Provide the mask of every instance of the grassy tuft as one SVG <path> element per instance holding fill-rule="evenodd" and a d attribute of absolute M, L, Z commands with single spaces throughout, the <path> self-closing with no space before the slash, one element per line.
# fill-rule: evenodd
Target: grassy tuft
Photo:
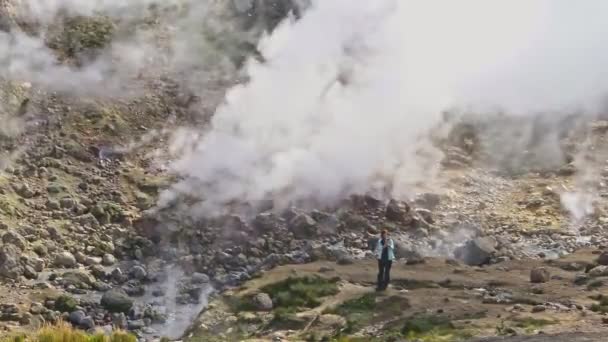
<path fill-rule="evenodd" d="M 272 299 L 275 308 L 291 309 L 302 308 L 313 308 L 319 306 L 321 298 L 337 294 L 339 291 L 337 285 L 337 279 L 327 279 L 315 276 L 316 277 L 290 278 L 283 281 L 263 287 L 261 291 L 267 293 Z"/>
<path fill-rule="evenodd" d="M 70 325 L 61 321 L 60 323 L 54 326 L 46 326 L 42 328 L 37 332 L 29 334 L 24 334 L 0 338 L 0 342 L 137 342 L 136 337 L 125 332 L 118 331 L 111 334 L 112 335 L 96 334 L 91 335 L 75 329 Z"/>

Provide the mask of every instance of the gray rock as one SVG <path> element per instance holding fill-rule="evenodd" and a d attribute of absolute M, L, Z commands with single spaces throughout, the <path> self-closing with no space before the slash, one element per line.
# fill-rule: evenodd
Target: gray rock
<path fill-rule="evenodd" d="M 24 275 L 27 279 L 34 280 L 38 279 L 38 274 L 31 266 L 27 265 L 23 267 L 23 273 Z"/>
<path fill-rule="evenodd" d="M 114 289 L 105 293 L 102 297 L 100 303 L 104 308 L 111 312 L 120 313 L 126 313 L 130 310 L 133 305 L 133 300 L 122 290 L 118 289 Z"/>
<path fill-rule="evenodd" d="M 29 256 L 24 259 L 25 264 L 31 267 L 37 272 L 41 272 L 44 270 L 45 266 L 45 261 L 41 258 L 36 257 L 32 256 Z"/>
<path fill-rule="evenodd" d="M 477 266 L 489 263 L 495 252 L 496 240 L 490 237 L 482 237 L 467 241 L 464 245 L 456 249 L 454 253 L 455 258 L 463 262 L 468 265 L 472 265 Z"/>
<path fill-rule="evenodd" d="M 387 220 L 399 223 L 408 225 L 412 223 L 413 219 L 409 205 L 407 203 L 391 199 L 387 205 L 385 213 L 385 216 Z"/>
<path fill-rule="evenodd" d="M 76 325 L 80 325 L 82 320 L 86 317 L 86 314 L 81 310 L 78 310 L 71 312 L 69 316 L 69 322 Z"/>
<path fill-rule="evenodd" d="M 58 210 L 61 208 L 60 203 L 54 200 L 48 200 L 46 204 L 46 207 L 50 210 Z"/>
<path fill-rule="evenodd" d="M 69 252 L 65 251 L 57 254 L 55 256 L 54 265 L 58 267 L 72 268 L 76 266 L 77 262 L 76 263 L 76 258 Z"/>
<path fill-rule="evenodd" d="M 597 260 L 597 262 L 599 265 L 608 266 L 608 252 L 604 252 L 602 253 L 601 253 Z"/>
<path fill-rule="evenodd" d="M 27 184 L 23 184 L 19 189 L 18 187 L 17 193 L 22 197 L 28 199 L 33 197 L 34 195 L 34 193 Z"/>
<path fill-rule="evenodd" d="M 530 281 L 533 283 L 544 283 L 549 281 L 550 279 L 550 274 L 549 270 L 543 267 L 539 267 L 531 270 L 530 275 Z"/>
<path fill-rule="evenodd" d="M 273 304 L 272 300 L 268 294 L 264 293 L 259 293 L 254 296 L 252 300 L 254 305 L 257 310 L 262 311 L 271 311 L 273 308 Z"/>
<path fill-rule="evenodd" d="M 12 279 L 16 279 L 23 274 L 24 270 L 19 261 L 21 255 L 21 251 L 17 247 L 13 245 L 8 244 L 0 246 L 0 277 L 4 277 Z"/>
<path fill-rule="evenodd" d="M 87 330 L 92 329 L 95 327 L 95 323 L 93 319 L 89 316 L 86 316 L 80 321 L 79 326 L 83 329 Z"/>
<path fill-rule="evenodd" d="M 5 244 L 10 244 L 15 246 L 24 251 L 27 245 L 27 240 L 22 236 L 16 232 L 11 230 L 9 230 L 9 231 L 3 234 L 2 237 L 2 242 Z"/>
<path fill-rule="evenodd" d="M 300 214 L 293 218 L 290 222 L 289 227 L 292 232 L 297 239 L 307 239 L 312 238 L 317 236 L 319 232 L 318 230 L 317 223 L 311 216 L 304 214 Z"/>
<path fill-rule="evenodd" d="M 594 277 L 608 276 L 608 266 L 606 266 L 600 265 L 593 268 L 588 272 L 589 276 Z"/>
<path fill-rule="evenodd" d="M 68 209 L 70 209 L 74 207 L 76 203 L 74 199 L 67 197 L 60 199 L 60 204 L 61 208 Z"/>
<path fill-rule="evenodd" d="M 209 283 L 210 279 L 208 278 L 210 277 L 205 274 L 204 274 L 196 272 L 192 275 L 191 279 L 192 283 L 197 284 L 204 284 Z"/>
<path fill-rule="evenodd" d="M 89 266 L 98 265 L 102 263 L 102 258 L 98 257 L 87 256 L 84 261 L 83 263 L 87 266 Z"/>
<path fill-rule="evenodd" d="M 78 288 L 83 288 L 94 285 L 97 280 L 90 274 L 86 270 L 82 270 L 78 269 L 79 270 L 73 270 L 67 271 L 62 274 L 62 284 L 65 286 L 73 285 Z"/>
<path fill-rule="evenodd" d="M 116 262 L 116 258 L 111 254 L 106 253 L 106 254 L 103 255 L 102 262 L 103 265 L 108 266 L 114 265 Z"/>
<path fill-rule="evenodd" d="M 532 309 L 532 313 L 535 313 L 542 312 L 546 311 L 546 307 L 543 305 L 535 305 Z"/>
<path fill-rule="evenodd" d="M 32 302 L 30 308 L 30 313 L 36 315 L 44 313 L 47 309 L 45 308 L 43 304 L 36 302 Z"/>
<path fill-rule="evenodd" d="M 143 320 L 130 320 L 132 321 L 128 321 L 128 330 L 132 330 L 130 331 L 136 330 L 140 330 L 144 328 L 145 326 L 145 324 Z"/>
<path fill-rule="evenodd" d="M 139 280 L 143 280 L 147 277 L 147 273 L 145 269 L 141 266 L 134 266 L 130 271 L 130 275 L 135 279 Z"/>

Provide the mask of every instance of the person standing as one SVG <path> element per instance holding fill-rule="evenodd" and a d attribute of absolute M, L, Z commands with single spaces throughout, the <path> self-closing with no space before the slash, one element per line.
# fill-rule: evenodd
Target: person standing
<path fill-rule="evenodd" d="M 390 273 L 392 262 L 395 258 L 394 253 L 394 243 L 392 239 L 388 236 L 388 230 L 383 230 L 377 242 L 375 253 L 377 257 L 378 261 L 377 291 L 381 291 L 386 290 L 389 284 L 390 278 Z"/>

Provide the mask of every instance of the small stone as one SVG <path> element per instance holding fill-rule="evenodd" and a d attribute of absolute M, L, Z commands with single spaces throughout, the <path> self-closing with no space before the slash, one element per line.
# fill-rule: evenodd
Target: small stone
<path fill-rule="evenodd" d="M 530 281 L 533 283 L 544 283 L 549 281 L 550 279 L 550 273 L 547 269 L 543 267 L 538 267 L 540 268 L 535 268 L 531 270 L 530 275 Z"/>
<path fill-rule="evenodd" d="M 546 311 L 546 307 L 543 305 L 537 305 L 532 308 L 532 313 L 537 313 Z"/>

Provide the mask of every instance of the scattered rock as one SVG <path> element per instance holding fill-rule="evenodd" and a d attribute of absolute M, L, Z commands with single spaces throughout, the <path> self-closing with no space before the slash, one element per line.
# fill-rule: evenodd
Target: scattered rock
<path fill-rule="evenodd" d="M 56 254 L 54 262 L 55 266 L 60 267 L 68 268 L 72 268 L 76 266 L 77 262 L 76 259 L 72 253 L 65 251 L 57 254 Z"/>
<path fill-rule="evenodd" d="M 257 310 L 262 311 L 271 311 L 273 308 L 273 304 L 272 300 L 268 294 L 264 293 L 258 293 L 252 298 L 253 303 Z"/>
<path fill-rule="evenodd" d="M 111 254 L 109 254 L 105 253 L 102 259 L 102 264 L 105 266 L 111 266 L 115 264 L 116 262 L 116 258 Z"/>
<path fill-rule="evenodd" d="M 489 263 L 495 252 L 496 240 L 491 237 L 481 237 L 471 240 L 470 240 L 460 247 L 455 250 L 454 254 L 457 259 L 468 265 L 477 266 Z"/>
<path fill-rule="evenodd" d="M 298 239 L 309 239 L 314 237 L 318 235 L 319 231 L 318 230 L 317 223 L 311 216 L 304 214 L 299 214 L 291 220 L 289 226 L 294 235 Z"/>
<path fill-rule="evenodd" d="M 606 266 L 600 265 L 593 268 L 588 272 L 589 276 L 594 277 L 608 276 L 608 266 Z"/>
<path fill-rule="evenodd" d="M 19 261 L 21 255 L 21 251 L 15 246 L 11 244 L 8 244 L 0 246 L 0 277 L 4 277 L 12 279 L 16 279 L 23 274 L 24 270 Z"/>
<path fill-rule="evenodd" d="M 598 256 L 597 262 L 599 265 L 608 266 L 608 252 L 602 252 L 599 257 Z"/>
<path fill-rule="evenodd" d="M 407 203 L 391 199 L 387 205 L 385 213 L 385 217 L 390 221 L 391 221 L 408 225 L 413 222 L 413 218 L 411 214 L 409 205 Z"/>
<path fill-rule="evenodd" d="M 81 310 L 78 310 L 71 312 L 69 316 L 69 322 L 75 325 L 80 325 L 82 320 L 86 317 L 86 314 Z"/>
<path fill-rule="evenodd" d="M 134 279 L 140 280 L 144 280 L 147 276 L 147 273 L 145 269 L 141 266 L 135 266 L 131 269 L 130 274 Z"/>
<path fill-rule="evenodd" d="M 5 244 L 11 244 L 18 247 L 20 249 L 24 251 L 27 245 L 27 242 L 24 237 L 14 231 L 8 231 L 2 235 L 2 242 Z"/>
<path fill-rule="evenodd" d="M 543 267 L 539 267 L 531 270 L 530 275 L 530 281 L 533 283 L 544 283 L 549 281 L 550 279 L 550 274 L 549 270 Z"/>
<path fill-rule="evenodd" d="M 100 303 L 103 307 L 111 312 L 118 313 L 126 313 L 130 310 L 133 305 L 133 300 L 122 290 L 118 289 L 114 289 L 106 292 L 102 297 Z"/>

